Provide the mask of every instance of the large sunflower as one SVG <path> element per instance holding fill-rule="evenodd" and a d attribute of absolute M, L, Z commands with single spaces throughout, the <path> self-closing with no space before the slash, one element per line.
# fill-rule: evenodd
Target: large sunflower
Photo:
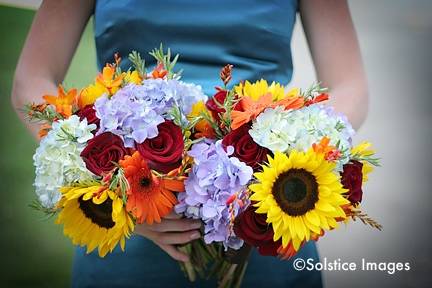
<path fill-rule="evenodd" d="M 86 187 L 62 187 L 60 190 L 63 196 L 59 204 L 62 208 L 55 223 L 64 225 L 64 234 L 72 239 L 73 245 L 87 246 L 87 254 L 98 248 L 99 256 L 104 257 L 108 252 L 112 252 L 116 245 L 120 242 L 120 246 L 124 251 L 125 239 L 129 237 L 134 228 L 134 223 L 124 208 L 122 201 L 114 191 L 106 190 L 104 186 L 97 185 Z"/>
<path fill-rule="evenodd" d="M 323 153 L 316 153 L 311 149 L 307 152 L 292 151 L 289 156 L 280 152 L 276 152 L 273 158 L 268 155 L 268 165 L 263 166 L 263 171 L 254 174 L 258 182 L 249 186 L 251 193 L 250 200 L 255 201 L 256 212 L 267 214 L 267 223 L 272 224 L 274 232 L 274 242 L 282 238 L 282 247 L 292 246 L 296 252 L 304 241 L 312 240 L 325 231 L 338 227 L 338 221 L 347 218 L 342 206 L 350 203 L 341 195 L 346 191 L 340 182 L 340 177 L 334 172 L 335 164 L 325 160 Z"/>
<path fill-rule="evenodd" d="M 247 81 L 236 86 L 233 88 L 238 96 L 249 96 L 252 100 L 257 101 L 260 97 L 269 93 L 273 96 L 273 101 L 278 101 L 289 97 L 293 97 L 299 95 L 299 89 L 295 88 L 289 91 L 290 92 L 285 92 L 285 87 L 277 82 L 272 82 L 270 86 L 267 81 L 262 79 L 253 83 Z"/>

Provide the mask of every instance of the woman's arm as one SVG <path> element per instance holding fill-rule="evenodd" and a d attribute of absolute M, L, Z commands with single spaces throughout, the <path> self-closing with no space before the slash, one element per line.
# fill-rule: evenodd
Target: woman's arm
<path fill-rule="evenodd" d="M 317 78 L 322 82 L 324 87 L 329 87 L 331 92 L 331 103 L 337 111 L 345 113 L 356 130 L 358 129 L 365 120 L 368 108 L 368 93 L 367 82 L 362 62 L 360 50 L 355 31 L 351 18 L 348 5 L 346 0 L 300 0 L 300 13 L 304 29 L 309 45 L 317 73 Z"/>
<path fill-rule="evenodd" d="M 33 102 L 41 102 L 41 95 L 48 94 L 56 95 L 57 85 L 63 81 L 66 73 L 83 31 L 93 11 L 94 2 L 90 0 L 44 0 L 35 16 L 34 20 L 19 59 L 15 74 L 12 92 L 12 103 L 19 116 L 27 126 L 33 135 L 37 135 L 38 125 L 28 123 L 28 121 L 24 121 L 24 115 L 17 109 L 22 109 L 24 105 Z"/>

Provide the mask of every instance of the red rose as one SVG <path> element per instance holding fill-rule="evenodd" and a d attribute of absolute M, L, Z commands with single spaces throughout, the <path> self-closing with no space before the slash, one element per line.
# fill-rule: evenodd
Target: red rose
<path fill-rule="evenodd" d="M 217 87 L 218 91 L 212 98 L 208 99 L 206 103 L 206 107 L 210 112 L 214 120 L 215 119 L 220 125 L 220 115 L 221 113 L 225 113 L 225 109 L 226 108 L 219 106 L 224 104 L 225 99 L 227 96 L 228 91 Z M 242 108 L 240 104 L 239 103 L 235 105 L 234 110 L 241 110 Z"/>
<path fill-rule="evenodd" d="M 342 178 L 341 182 L 342 182 L 344 188 L 349 190 L 348 193 L 348 199 L 351 203 L 356 204 L 360 203 L 362 200 L 362 193 L 363 195 L 362 188 L 363 176 L 362 169 L 363 165 L 361 162 L 353 160 L 349 163 L 343 166 L 343 171 L 341 174 Z"/>
<path fill-rule="evenodd" d="M 237 236 L 244 240 L 248 244 L 257 247 L 260 254 L 264 256 L 278 256 L 277 250 L 281 245 L 281 240 L 274 242 L 273 239 L 274 232 L 270 224 L 266 223 L 266 218 L 265 214 L 259 214 L 255 212 L 255 208 L 251 204 L 246 210 L 237 216 L 234 225 L 234 231 Z"/>
<path fill-rule="evenodd" d="M 219 90 L 215 95 L 206 102 L 206 107 L 211 113 L 214 119 L 216 119 L 219 123 L 220 119 L 220 118 L 219 114 L 225 112 L 225 108 L 224 108 L 219 105 L 223 105 L 226 97 L 227 95 L 227 91 L 225 90 Z"/>
<path fill-rule="evenodd" d="M 260 169 L 260 164 L 267 160 L 267 154 L 271 152 L 266 148 L 260 146 L 255 142 L 249 134 L 250 126 L 249 124 L 245 124 L 240 127 L 232 131 L 223 138 L 222 143 L 225 147 L 230 146 L 230 145 L 234 147 L 234 151 L 233 156 L 237 157 L 241 161 L 245 163 L 256 171 Z"/>
<path fill-rule="evenodd" d="M 88 124 L 96 124 L 97 128 L 99 128 L 100 124 L 100 119 L 96 117 L 96 112 L 93 105 L 88 105 L 83 108 L 77 111 L 76 114 L 80 119 L 82 121 L 85 117 L 87 120 Z"/>
<path fill-rule="evenodd" d="M 174 122 L 168 120 L 158 125 L 158 129 L 159 133 L 157 137 L 145 140 L 142 144 L 137 144 L 137 149 L 139 152 L 148 162 L 149 167 L 159 172 L 166 173 L 180 166 L 184 147 L 183 137 L 181 128 L 173 123 Z"/>
<path fill-rule="evenodd" d="M 87 169 L 97 175 L 101 176 L 104 172 L 108 172 L 116 167 L 114 163 L 118 163 L 127 153 L 127 149 L 123 146 L 123 141 L 120 137 L 109 132 L 106 132 L 96 136 L 90 140 L 84 150 L 80 154 L 86 165 Z"/>

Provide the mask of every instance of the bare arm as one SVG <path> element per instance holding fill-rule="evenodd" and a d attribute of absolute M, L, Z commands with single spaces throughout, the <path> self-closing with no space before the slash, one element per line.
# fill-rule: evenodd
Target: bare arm
<path fill-rule="evenodd" d="M 323 87 L 330 87 L 331 103 L 335 109 L 346 114 L 355 129 L 358 129 L 365 120 L 368 108 L 368 93 L 367 82 L 363 66 L 358 42 L 346 0 L 300 0 L 300 13 L 302 22 L 309 45 L 319 81 L 323 81 Z"/>
<path fill-rule="evenodd" d="M 33 102 L 37 103 L 42 102 L 41 96 L 45 94 L 51 94 L 56 95 L 57 85 L 62 82 L 64 78 L 83 31 L 93 11 L 94 2 L 89 0 L 45 0 L 37 12 L 24 46 L 16 69 L 12 92 L 12 103 L 19 116 L 27 126 L 33 135 L 37 135 L 38 127 L 30 124 L 24 120 L 24 115 L 17 109 L 22 109 L 24 105 Z"/>

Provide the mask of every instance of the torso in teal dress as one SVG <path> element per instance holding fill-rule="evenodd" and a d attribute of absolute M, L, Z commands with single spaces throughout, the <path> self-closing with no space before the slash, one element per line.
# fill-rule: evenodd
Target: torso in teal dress
<path fill-rule="evenodd" d="M 183 80 L 201 85 L 206 93 L 211 96 L 214 92 L 214 86 L 220 85 L 218 77 L 221 67 L 229 63 L 234 65 L 234 83 L 246 79 L 252 81 L 262 78 L 287 84 L 292 77 L 292 64 L 290 43 L 297 10 L 297 0 L 165 0 L 159 1 L 137 0 L 120 1 L 100 0 L 95 4 L 95 37 L 99 69 L 105 62 L 112 62 L 114 53 L 119 52 L 125 60 L 130 50 L 137 50 L 145 57 L 148 66 L 153 66 L 154 60 L 145 53 L 162 44 L 181 56 L 177 68 L 184 69 Z M 101 260 L 96 253 L 85 255 L 84 249 L 77 248 L 74 261 L 73 278 L 73 287 L 215 287 L 215 282 L 198 282 L 193 285 L 186 280 L 177 263 L 150 241 L 135 235 L 127 242 L 125 253 L 116 250 Z M 300 272 L 293 269 L 292 261 L 281 261 L 273 257 L 263 257 L 254 252 L 251 257 L 242 287 L 321 287 L 321 276 L 319 272 L 304 271 Z M 314 243 L 308 243 L 296 257 L 317 259 L 318 255 Z M 131 64 L 124 61 L 125 66 Z"/>

